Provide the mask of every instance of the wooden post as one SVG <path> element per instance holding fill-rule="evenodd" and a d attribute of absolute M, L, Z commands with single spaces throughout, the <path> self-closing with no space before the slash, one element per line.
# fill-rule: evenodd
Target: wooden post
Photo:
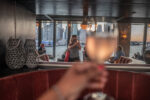
<path fill-rule="evenodd" d="M 54 59 L 56 55 L 56 27 L 57 29 L 56 25 L 56 21 L 53 21 L 54 25 L 53 23 L 53 55 Z"/>
<path fill-rule="evenodd" d="M 147 35 L 147 23 L 145 23 L 144 30 L 144 31 L 143 44 L 143 49 L 142 53 L 144 54 L 146 47 Z"/>
<path fill-rule="evenodd" d="M 67 45 L 68 47 L 71 35 L 71 23 L 72 22 L 68 21 L 68 38 Z"/>
<path fill-rule="evenodd" d="M 131 23 L 118 23 L 119 35 L 118 41 L 118 45 L 121 45 L 122 46 L 125 53 L 125 56 L 129 57 L 130 49 L 130 45 L 131 31 Z M 123 38 L 124 33 L 126 36 L 126 38 Z"/>
<path fill-rule="evenodd" d="M 42 31 L 41 27 L 42 29 L 41 20 L 39 20 L 38 23 L 39 23 L 38 32 L 38 46 L 39 48 L 42 41 L 42 33 L 41 29 Z"/>

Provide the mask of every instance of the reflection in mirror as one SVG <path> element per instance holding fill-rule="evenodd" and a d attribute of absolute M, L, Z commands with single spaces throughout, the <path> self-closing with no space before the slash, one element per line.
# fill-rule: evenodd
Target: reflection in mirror
<path fill-rule="evenodd" d="M 53 22 L 43 22 L 42 25 L 42 40 L 42 44 L 44 44 L 45 52 L 46 50 L 45 54 L 47 54 L 49 58 L 49 62 L 74 62 L 78 61 L 79 62 L 88 61 L 90 60 L 87 52 L 86 46 L 87 40 L 86 40 L 89 33 L 97 33 L 95 34 L 101 33 L 105 34 L 107 32 L 113 33 L 113 35 L 117 35 L 118 39 L 118 46 L 116 52 L 114 48 L 113 53 L 105 62 L 107 64 L 145 64 L 145 61 L 149 58 L 147 52 L 149 45 L 149 37 L 148 39 L 149 33 L 149 23 L 146 27 L 145 25 L 145 24 L 140 23 L 136 24 L 131 24 L 131 30 L 130 35 L 126 33 L 127 28 L 129 27 L 124 27 L 124 29 L 116 23 L 97 22 L 97 24 L 91 24 L 85 29 L 84 30 L 81 26 L 81 21 L 75 22 L 72 21 L 69 25 L 67 21 L 58 21 L 60 22 L 56 22 L 56 35 L 55 37 L 53 33 L 54 29 Z M 144 36 L 145 32 L 147 33 L 147 35 L 146 40 L 144 40 Z M 147 41 L 146 42 L 144 50 L 144 41 Z M 129 47 L 124 46 L 129 43 Z M 37 35 L 36 44 L 38 40 L 38 35 Z M 38 34 L 38 26 L 37 29 L 37 34 Z M 146 31 L 145 31 L 145 27 L 148 30 Z M 55 44 L 54 42 L 55 38 L 56 40 Z M 37 43 L 37 48 L 38 46 L 38 44 Z M 91 48 L 93 47 L 88 47 Z"/>

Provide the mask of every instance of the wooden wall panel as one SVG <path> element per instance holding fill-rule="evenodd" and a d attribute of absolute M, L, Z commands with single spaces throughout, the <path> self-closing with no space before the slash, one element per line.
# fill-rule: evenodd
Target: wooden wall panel
<path fill-rule="evenodd" d="M 118 95 L 117 93 L 118 97 L 117 100 L 132 100 L 132 96 L 133 84 L 133 74 L 131 72 L 127 72 L 122 71 L 118 72 L 118 89 L 117 87 L 118 91 L 117 89 L 118 93 L 117 91 Z"/>
<path fill-rule="evenodd" d="M 14 12 L 15 8 L 15 5 L 13 1 L 15 0 L 2 0 L 2 2 L 0 4 L 0 16 L 1 14 L 0 19 L 0 40 L 4 41 L 6 44 L 6 40 L 7 41 L 9 37 L 14 37 L 15 35 L 14 28 L 15 30 L 14 24 L 15 18 L 14 20 L 15 13 L 14 15 L 15 11 Z M 34 14 L 27 10 L 23 7 L 21 5 L 17 5 L 16 10 L 16 24 L 17 29 L 16 34 L 17 38 L 22 38 L 23 40 L 27 38 L 31 38 L 31 39 L 35 38 L 35 33 L 36 19 L 35 14 Z"/>
<path fill-rule="evenodd" d="M 118 44 L 122 46 L 124 50 L 126 56 L 129 56 L 130 47 L 130 43 L 131 31 L 131 23 L 118 23 L 119 34 L 118 43 Z M 123 33 L 124 34 L 126 34 L 127 38 L 125 39 L 122 38 Z"/>
<path fill-rule="evenodd" d="M 14 0 L 1 0 L 0 7 L 0 71 L 4 69 L 2 68 L 6 66 L 5 63 L 5 53 L 6 49 L 5 51 L 7 40 L 11 37 L 15 37 L 16 34 L 16 37 L 22 39 L 24 42 L 26 38 L 27 39 L 34 39 L 35 37 L 35 30 L 36 22 L 36 18 L 35 14 L 34 14 L 27 10 L 22 6 L 17 4 L 16 11 L 16 15 L 17 31 L 15 35 L 15 26 L 14 22 L 15 22 L 14 16 L 15 6 Z"/>
<path fill-rule="evenodd" d="M 150 100 L 150 76 L 149 75 L 141 74 L 134 74 L 134 84 L 133 99 L 131 100 Z"/>
<path fill-rule="evenodd" d="M 113 71 L 109 70 L 108 72 L 109 72 L 108 82 L 107 82 L 106 86 L 103 91 L 105 91 L 103 92 L 109 95 L 110 96 L 114 96 L 112 97 L 117 98 L 117 84 L 118 78 L 117 80 L 118 76 L 118 72 L 117 71 Z"/>

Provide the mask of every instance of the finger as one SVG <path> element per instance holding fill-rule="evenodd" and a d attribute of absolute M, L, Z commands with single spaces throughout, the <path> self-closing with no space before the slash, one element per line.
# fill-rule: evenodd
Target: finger
<path fill-rule="evenodd" d="M 104 71 L 100 73 L 102 75 L 99 75 L 92 80 L 92 82 L 99 82 L 106 83 L 108 80 L 108 72 L 106 71 Z"/>
<path fill-rule="evenodd" d="M 103 89 L 105 86 L 107 82 L 107 79 L 102 79 L 104 80 L 100 79 L 99 81 L 91 82 L 89 83 L 88 87 L 90 88 L 94 88 L 97 89 L 95 88 L 99 89 Z"/>
<path fill-rule="evenodd" d="M 107 72 L 109 71 L 103 70 L 101 75 L 103 76 L 101 77 L 108 77 L 109 73 Z"/>
<path fill-rule="evenodd" d="M 76 94 L 75 92 L 75 94 L 68 96 L 70 97 L 66 100 L 76 100 L 78 98 L 79 94 L 78 93 Z"/>
<path fill-rule="evenodd" d="M 85 62 L 87 63 L 78 63 L 74 65 L 74 67 L 77 71 L 82 72 L 83 72 L 90 69 L 95 68 L 98 66 L 96 64 Z"/>
<path fill-rule="evenodd" d="M 105 87 L 106 82 L 107 84 L 108 77 L 107 79 L 108 73 L 107 71 L 103 71 L 102 74 L 103 75 L 99 75 L 89 82 L 89 88 L 99 88 L 97 89 L 101 88 L 101 89 Z"/>
<path fill-rule="evenodd" d="M 100 71 L 105 69 L 104 65 L 99 65 L 98 68 Z"/>
<path fill-rule="evenodd" d="M 102 77 L 107 79 L 108 77 L 108 73 L 105 69 L 101 70 L 98 69 L 100 68 L 96 69 L 95 74 L 97 75 L 92 79 L 94 80 L 98 80 Z M 88 72 L 93 71 L 94 73 L 94 68 L 93 70 L 91 70 Z"/>
<path fill-rule="evenodd" d="M 97 83 L 90 83 L 87 88 L 92 89 L 103 89 L 105 86 L 105 84 Z"/>
<path fill-rule="evenodd" d="M 100 75 L 99 74 L 102 72 L 100 71 L 99 71 L 97 67 L 95 68 L 91 68 L 88 70 L 87 71 L 85 74 L 90 80 L 96 79 L 94 78 Z"/>
<path fill-rule="evenodd" d="M 82 75 L 81 74 L 85 76 L 86 78 L 86 80 L 90 80 L 93 79 L 99 75 L 101 75 L 103 74 L 103 70 L 99 70 L 97 64 L 93 63 L 81 63 L 83 64 L 79 63 L 77 63 L 74 65 L 73 66 L 72 70 L 75 71 L 78 75 Z M 102 71 L 102 74 L 101 73 Z"/>
<path fill-rule="evenodd" d="M 83 69 L 81 70 L 91 70 L 92 68 L 92 70 L 96 69 L 97 70 L 98 69 L 97 64 L 93 63 L 88 63 L 88 62 L 83 65 L 86 67 L 82 67 Z"/>

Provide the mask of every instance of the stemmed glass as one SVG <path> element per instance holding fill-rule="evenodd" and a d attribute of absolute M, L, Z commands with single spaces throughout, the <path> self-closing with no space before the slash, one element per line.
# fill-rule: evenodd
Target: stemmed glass
<path fill-rule="evenodd" d="M 88 55 L 91 60 L 98 64 L 104 64 L 104 63 L 112 54 L 116 49 L 117 45 L 117 38 L 114 34 L 113 36 L 113 33 L 107 32 L 103 32 L 99 33 L 94 33 L 90 34 L 87 38 L 87 42 L 86 46 L 88 47 L 86 47 L 87 53 Z"/>
<path fill-rule="evenodd" d="M 94 62 L 98 64 L 99 65 L 103 65 L 105 62 L 112 54 L 116 49 L 117 47 L 117 37 L 116 33 L 112 32 L 108 32 L 109 31 L 105 32 L 98 32 L 100 33 L 92 32 L 87 32 L 89 33 L 87 38 L 86 49 L 88 56 L 92 62 Z M 84 100 L 106 100 L 107 95 L 102 92 L 97 92 L 89 94 L 84 97 Z M 112 99 L 107 99 L 110 100 L 114 100 Z"/>

